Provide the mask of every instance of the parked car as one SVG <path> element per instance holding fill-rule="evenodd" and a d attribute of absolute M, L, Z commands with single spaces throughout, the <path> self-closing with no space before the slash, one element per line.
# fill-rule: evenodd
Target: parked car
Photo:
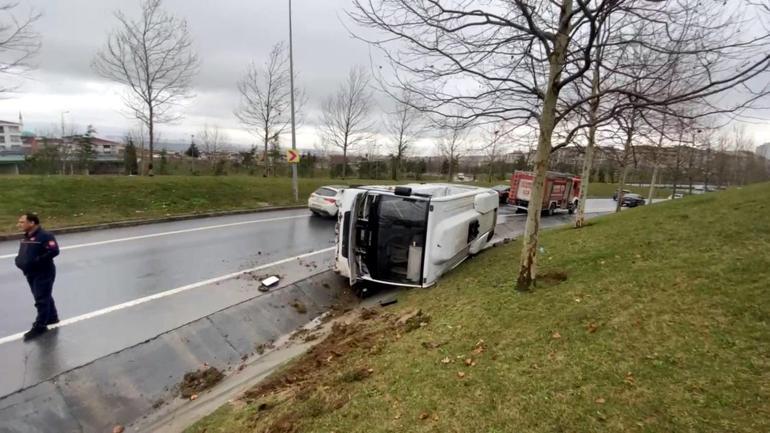
<path fill-rule="evenodd" d="M 616 190 L 613 194 L 612 199 L 615 201 L 619 200 L 618 199 L 618 194 Z M 630 194 L 632 193 L 632 191 L 623 189 L 625 190 L 622 190 L 623 195 Z"/>
<path fill-rule="evenodd" d="M 492 188 L 498 195 L 500 204 L 502 204 L 507 203 L 510 191 L 510 185 L 497 185 L 492 187 Z"/>
<path fill-rule="evenodd" d="M 337 217 L 339 205 L 344 186 L 325 186 L 319 188 L 311 194 L 308 200 L 308 207 L 313 214 L 318 216 Z"/>
<path fill-rule="evenodd" d="M 454 184 L 409 184 L 397 186 L 364 186 L 347 188 L 343 193 L 340 207 L 339 228 L 336 243 L 335 271 L 349 280 L 352 287 L 358 282 L 366 282 L 409 287 L 427 287 L 433 285 L 439 277 L 487 246 L 494 234 L 499 204 L 497 195 L 488 188 Z"/>
<path fill-rule="evenodd" d="M 632 207 L 641 206 L 646 204 L 645 198 L 641 195 L 632 193 L 628 193 L 623 195 L 621 206 L 626 206 L 630 208 Z"/>
<path fill-rule="evenodd" d="M 669 194 L 668 199 L 680 199 L 684 197 L 684 194 L 680 193 L 676 193 L 672 195 L 670 195 Z"/>

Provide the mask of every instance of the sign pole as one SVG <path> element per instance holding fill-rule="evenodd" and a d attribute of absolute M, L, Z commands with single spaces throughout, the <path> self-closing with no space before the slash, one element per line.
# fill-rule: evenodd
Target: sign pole
<path fill-rule="evenodd" d="M 296 151 L 295 110 L 295 100 L 294 79 L 293 56 L 292 13 L 292 0 L 289 0 L 289 43 L 290 77 L 290 90 L 291 112 L 291 131 L 292 149 Z M 297 164 L 291 164 L 292 170 L 292 187 L 293 197 L 295 202 L 299 201 Z"/>

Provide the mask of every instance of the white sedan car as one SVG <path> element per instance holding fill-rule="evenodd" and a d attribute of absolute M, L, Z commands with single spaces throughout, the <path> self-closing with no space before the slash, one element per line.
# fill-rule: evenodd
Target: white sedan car
<path fill-rule="evenodd" d="M 320 216 L 337 217 L 339 203 L 344 186 L 325 186 L 318 189 L 311 194 L 308 200 L 308 207 L 313 214 Z"/>

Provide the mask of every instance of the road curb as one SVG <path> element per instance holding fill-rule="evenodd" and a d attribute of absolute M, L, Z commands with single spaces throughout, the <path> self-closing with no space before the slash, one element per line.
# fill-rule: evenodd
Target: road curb
<path fill-rule="evenodd" d="M 304 209 L 307 205 L 294 205 L 290 206 L 280 206 L 249 209 L 191 214 L 187 214 L 151 219 L 127 220 L 108 223 L 57 228 L 48 230 L 50 232 L 56 234 L 64 234 L 120 228 L 132 227 L 159 223 L 172 222 L 224 216 L 248 214 L 253 213 L 260 213 L 274 211 Z M 22 234 L 0 234 L 0 241 L 18 240 L 22 238 Z"/>
<path fill-rule="evenodd" d="M 178 397 L 177 385 L 185 374 L 207 364 L 218 368 L 229 376 L 240 373 L 239 365 L 260 360 L 271 352 L 261 353 L 259 347 L 269 346 L 325 312 L 342 298 L 346 297 L 347 282 L 329 269 L 256 297 L 251 298 L 164 332 L 143 342 L 102 357 L 11 394 L 0 398 L 0 432 L 31 433 L 56 433 L 64 431 L 99 432 L 110 431 L 115 424 L 130 425 Z M 303 304 L 307 310 L 298 311 L 286 306 L 293 302 Z M 268 322 L 271 326 L 257 326 Z"/>

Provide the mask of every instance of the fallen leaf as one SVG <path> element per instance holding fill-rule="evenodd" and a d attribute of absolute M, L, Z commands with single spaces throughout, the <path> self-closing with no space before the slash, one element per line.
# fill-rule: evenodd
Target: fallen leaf
<path fill-rule="evenodd" d="M 198 397 L 198 395 L 197 394 L 193 394 L 190 396 L 190 400 L 193 401 L 197 399 Z"/>
<path fill-rule="evenodd" d="M 441 363 L 446 364 L 450 363 L 452 362 L 450 358 L 448 357 L 446 357 L 441 360 Z"/>
<path fill-rule="evenodd" d="M 439 418 L 438 414 L 434 414 L 433 416 L 433 420 L 436 421 L 440 420 L 439 419 Z"/>
<path fill-rule="evenodd" d="M 599 397 L 594 401 L 598 404 L 604 404 L 606 402 L 604 398 Z"/>
<path fill-rule="evenodd" d="M 372 368 L 370 368 L 366 371 L 370 374 L 372 374 L 374 371 L 374 369 Z"/>
<path fill-rule="evenodd" d="M 420 421 L 421 420 L 424 420 L 430 417 L 430 414 L 426 412 L 422 412 L 419 416 Z"/>
<path fill-rule="evenodd" d="M 467 358 L 466 360 L 465 358 L 465 362 L 464 360 L 466 366 L 470 366 L 475 363 L 473 361 L 471 358 Z"/>
<path fill-rule="evenodd" d="M 394 414 L 394 419 L 398 420 L 398 418 L 399 420 L 401 416 L 400 414 L 396 414 L 395 416 Z"/>
<path fill-rule="evenodd" d="M 122 433 L 126 430 L 125 429 L 122 425 L 116 425 L 115 427 L 114 425 L 112 432 L 115 433 Z"/>
<path fill-rule="evenodd" d="M 560 339 L 561 337 L 560 333 L 558 332 L 554 332 L 551 337 L 553 338 L 551 339 Z"/>
<path fill-rule="evenodd" d="M 599 326 L 596 323 L 592 322 L 587 325 L 587 331 L 590 333 L 594 333 L 598 330 Z"/>
<path fill-rule="evenodd" d="M 462 378 L 461 379 L 465 377 L 465 373 L 461 371 L 457 373 L 458 378 Z"/>

